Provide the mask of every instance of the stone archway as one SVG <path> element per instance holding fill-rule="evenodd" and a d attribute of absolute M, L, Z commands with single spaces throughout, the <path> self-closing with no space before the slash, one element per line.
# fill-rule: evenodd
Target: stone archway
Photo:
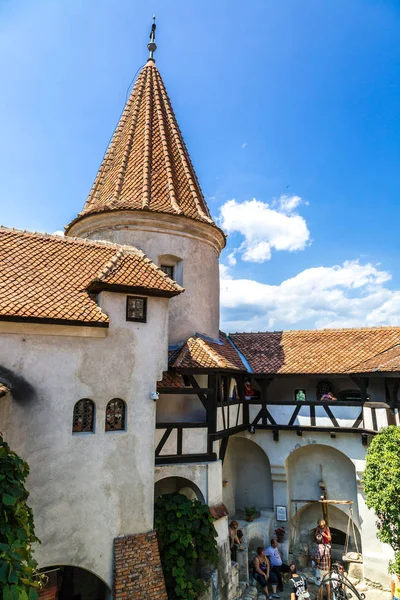
<path fill-rule="evenodd" d="M 358 544 L 361 552 L 360 520 L 358 508 L 356 471 L 353 462 L 344 454 L 332 446 L 320 444 L 308 444 L 294 450 L 286 460 L 286 465 L 290 503 L 289 511 L 290 521 L 290 543 L 293 551 L 303 553 L 308 552 L 314 543 L 313 535 L 317 524 L 317 520 L 323 517 L 322 505 L 318 503 L 303 502 L 307 500 L 319 500 L 321 496 L 321 490 L 319 483 L 322 477 L 327 489 L 327 500 L 352 501 L 353 516 Z M 350 505 L 346 504 L 328 505 L 328 512 L 327 519 L 330 527 L 333 531 L 333 541 L 332 555 L 334 559 L 340 559 L 344 548 L 344 540 L 347 528 Z"/>
<path fill-rule="evenodd" d="M 39 594 L 39 600 L 111 600 L 112 596 L 112 592 L 103 580 L 90 571 L 79 567 L 67 565 L 49 566 L 40 570 L 48 576 L 48 581 L 45 588 Z"/>
<path fill-rule="evenodd" d="M 243 511 L 245 506 L 255 506 L 258 510 L 265 509 L 273 509 L 273 493 L 270 462 L 265 452 L 258 444 L 244 437 L 232 437 L 229 441 L 223 467 L 223 501 L 231 515 L 235 514 L 239 511 Z"/>
<path fill-rule="evenodd" d="M 179 493 L 190 499 L 196 499 L 203 503 L 205 502 L 204 497 L 198 486 L 188 479 L 176 476 L 171 476 L 158 480 L 155 484 L 155 499 L 164 494 L 175 493 Z"/>

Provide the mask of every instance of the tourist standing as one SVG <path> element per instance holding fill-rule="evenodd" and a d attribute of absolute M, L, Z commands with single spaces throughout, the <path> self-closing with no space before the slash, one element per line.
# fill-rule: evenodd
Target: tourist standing
<path fill-rule="evenodd" d="M 283 563 L 282 556 L 278 548 L 278 542 L 275 538 L 271 539 L 271 544 L 265 551 L 265 555 L 269 558 L 273 572 L 276 574 L 278 583 L 278 591 L 282 592 L 283 588 L 282 573 L 289 573 L 289 567 L 287 564 Z"/>
<path fill-rule="evenodd" d="M 400 573 L 396 573 L 398 574 L 393 575 L 391 582 L 391 592 L 393 600 L 400 600 Z"/>
<path fill-rule="evenodd" d="M 231 559 L 232 561 L 237 562 L 237 548 L 242 549 L 241 542 L 238 536 L 238 527 L 239 525 L 237 521 L 232 521 L 229 526 L 230 541 Z"/>
<path fill-rule="evenodd" d="M 322 534 L 317 534 L 315 540 L 316 538 L 316 547 L 315 551 L 314 558 L 316 565 L 316 583 L 319 587 L 318 600 L 323 600 L 323 590 L 326 585 L 327 591 L 327 595 L 330 599 L 330 584 L 324 584 L 324 578 L 327 579 L 329 575 L 330 563 L 330 544 L 323 544 L 323 538 Z"/>

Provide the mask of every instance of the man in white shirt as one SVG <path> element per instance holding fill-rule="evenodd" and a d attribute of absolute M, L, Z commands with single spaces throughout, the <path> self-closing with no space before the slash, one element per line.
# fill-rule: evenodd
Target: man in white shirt
<path fill-rule="evenodd" d="M 276 574 L 278 582 L 278 591 L 283 591 L 282 573 L 288 573 L 290 570 L 287 564 L 283 563 L 281 554 L 278 548 L 278 542 L 274 537 L 271 541 L 271 545 L 265 550 L 265 554 L 270 561 L 271 565 L 271 570 Z"/>

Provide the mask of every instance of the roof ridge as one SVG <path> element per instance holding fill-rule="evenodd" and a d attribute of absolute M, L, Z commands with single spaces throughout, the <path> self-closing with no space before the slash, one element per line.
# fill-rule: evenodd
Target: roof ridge
<path fill-rule="evenodd" d="M 141 250 L 135 246 L 131 245 L 120 244 L 106 240 L 96 240 L 66 235 L 65 236 L 43 232 L 24 230 L 16 228 L 12 228 L 0 225 L 0 232 L 2 231 L 23 234 L 27 236 L 52 239 L 62 243 L 77 243 L 81 245 L 86 245 L 101 246 L 118 249 L 122 249 L 131 254 L 134 254 L 144 258 L 148 256 Z"/>
<path fill-rule="evenodd" d="M 224 363 L 221 359 L 217 352 L 213 349 L 209 347 L 206 341 L 200 337 L 196 337 L 196 342 L 198 341 L 203 350 L 212 358 L 217 362 L 218 366 L 223 367 L 224 367 Z"/>
<path fill-rule="evenodd" d="M 123 250 L 118 250 L 114 256 L 106 263 L 93 280 L 93 282 L 98 281 L 104 281 L 112 272 L 125 254 Z"/>
<path fill-rule="evenodd" d="M 377 358 L 387 352 L 394 349 L 395 348 L 400 346 L 400 343 L 396 343 L 381 351 L 371 355 L 371 356 L 355 363 L 348 367 L 348 370 L 352 370 L 356 368 L 357 366 L 362 364 L 372 359 Z M 389 362 L 395 358 L 391 358 L 384 362 Z"/>
<path fill-rule="evenodd" d="M 228 334 L 229 336 L 234 335 L 256 335 L 260 334 L 264 335 L 283 334 L 293 333 L 297 334 L 306 333 L 317 333 L 336 332 L 359 331 L 385 330 L 398 329 L 400 330 L 400 326 L 390 325 L 386 325 L 384 326 L 354 327 L 344 328 L 334 328 L 312 329 L 284 330 L 271 331 L 245 332 L 233 332 Z"/>

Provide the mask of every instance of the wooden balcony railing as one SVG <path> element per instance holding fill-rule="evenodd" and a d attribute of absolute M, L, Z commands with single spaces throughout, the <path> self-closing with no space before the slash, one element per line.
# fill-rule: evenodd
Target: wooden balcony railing
<path fill-rule="evenodd" d="M 356 433 L 375 434 L 398 418 L 398 414 L 394 414 L 386 403 L 381 402 L 345 401 L 306 401 L 302 402 L 294 401 L 268 401 L 264 403 L 259 399 L 253 399 L 249 401 L 250 409 L 249 421 L 250 425 L 259 429 L 291 430 L 338 431 L 345 433 Z"/>

